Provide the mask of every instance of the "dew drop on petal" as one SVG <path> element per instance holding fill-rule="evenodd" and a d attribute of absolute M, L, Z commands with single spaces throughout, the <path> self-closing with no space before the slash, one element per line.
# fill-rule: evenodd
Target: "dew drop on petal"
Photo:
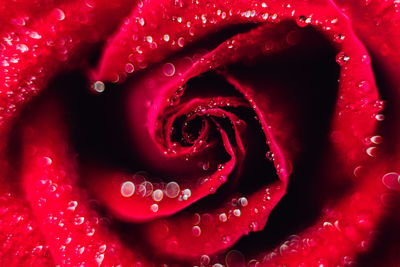
<path fill-rule="evenodd" d="M 163 198 L 163 191 L 160 189 L 156 189 L 158 190 L 154 190 L 153 195 L 153 200 L 158 202 L 162 200 Z"/>
<path fill-rule="evenodd" d="M 240 209 L 234 209 L 233 214 L 235 215 L 233 216 L 240 217 L 241 216 L 241 212 Z"/>
<path fill-rule="evenodd" d="M 247 198 L 243 197 L 242 197 L 238 199 L 238 204 L 243 207 L 247 206 L 248 205 L 248 201 Z"/>
<path fill-rule="evenodd" d="M 375 117 L 376 120 L 379 121 L 383 121 L 384 119 L 384 115 L 382 114 L 377 114 Z"/>
<path fill-rule="evenodd" d="M 187 200 L 191 195 L 191 191 L 190 189 L 186 189 L 182 191 L 183 195 L 182 198 L 183 200 Z"/>
<path fill-rule="evenodd" d="M 159 208 L 157 204 L 154 204 L 150 206 L 150 210 L 155 213 L 157 212 Z"/>
<path fill-rule="evenodd" d="M 162 68 L 164 75 L 170 77 L 174 75 L 175 73 L 175 66 L 171 63 L 166 63 Z"/>
<path fill-rule="evenodd" d="M 125 71 L 128 73 L 132 73 L 134 71 L 134 67 L 131 63 L 127 63 L 125 66 Z"/>
<path fill-rule="evenodd" d="M 382 137 L 378 135 L 371 137 L 370 139 L 372 143 L 377 144 L 381 144 L 382 142 Z"/>
<path fill-rule="evenodd" d="M 39 164 L 43 167 L 50 166 L 52 163 L 52 159 L 48 157 L 44 157 L 39 159 Z"/>
<path fill-rule="evenodd" d="M 64 11 L 58 8 L 55 8 L 53 11 L 54 14 L 56 19 L 60 21 L 64 20 L 65 19 L 65 15 Z"/>
<path fill-rule="evenodd" d="M 371 157 L 375 157 L 376 155 L 376 147 L 372 147 L 374 146 L 370 147 L 366 149 L 366 153 Z"/>
<path fill-rule="evenodd" d="M 361 80 L 357 83 L 357 87 L 363 92 L 366 92 L 370 90 L 371 86 L 370 82 L 366 80 Z"/>
<path fill-rule="evenodd" d="M 260 266 L 260 262 L 258 260 L 254 259 L 253 259 L 249 261 L 247 266 L 250 267 L 258 267 Z"/>
<path fill-rule="evenodd" d="M 81 225 L 84 221 L 84 217 L 76 217 L 74 220 L 74 224 L 77 225 Z"/>
<path fill-rule="evenodd" d="M 226 213 L 223 213 L 219 214 L 219 220 L 222 222 L 226 222 L 227 221 L 227 217 Z"/>
<path fill-rule="evenodd" d="M 207 255 L 203 255 L 200 257 L 200 261 L 201 265 L 208 265 L 210 262 L 210 257 Z"/>
<path fill-rule="evenodd" d="M 185 43 L 185 39 L 182 37 L 181 36 L 178 40 L 178 46 L 183 47 Z"/>
<path fill-rule="evenodd" d="M 101 81 L 97 81 L 93 83 L 93 88 L 96 92 L 100 93 L 104 92 L 105 88 L 105 86 L 103 82 Z"/>
<path fill-rule="evenodd" d="M 245 258 L 243 254 L 240 251 L 234 250 L 230 251 L 229 251 L 226 256 L 225 261 L 227 267 L 240 267 L 245 266 Z"/>
<path fill-rule="evenodd" d="M 350 59 L 349 55 L 348 57 L 344 52 L 339 52 L 336 57 L 336 61 L 340 66 L 344 66 Z"/>
<path fill-rule="evenodd" d="M 334 33 L 334 41 L 338 43 L 342 43 L 344 41 L 345 37 L 346 36 L 340 33 L 336 33 L 335 35 Z"/>
<path fill-rule="evenodd" d="M 128 181 L 126 182 L 124 182 L 121 187 L 121 195 L 124 197 L 130 197 L 134 194 L 135 190 L 135 186 L 132 182 Z"/>
<path fill-rule="evenodd" d="M 78 204 L 78 202 L 76 201 L 70 201 L 68 204 L 67 210 L 74 211 Z"/>
<path fill-rule="evenodd" d="M 388 188 L 392 190 L 399 190 L 400 192 L 400 176 L 398 173 L 394 172 L 389 172 L 391 173 L 386 173 L 382 178 L 382 183 Z"/>
<path fill-rule="evenodd" d="M 221 241 L 225 244 L 227 244 L 231 242 L 231 237 L 229 235 L 226 235 L 222 236 L 222 237 Z"/>
<path fill-rule="evenodd" d="M 193 236 L 198 237 L 201 235 L 201 228 L 198 226 L 193 226 L 192 228 L 192 232 Z"/>
<path fill-rule="evenodd" d="M 180 191 L 180 189 L 179 185 L 175 182 L 172 182 L 168 183 L 165 190 L 166 192 L 166 196 L 170 198 L 175 198 L 179 195 Z"/>

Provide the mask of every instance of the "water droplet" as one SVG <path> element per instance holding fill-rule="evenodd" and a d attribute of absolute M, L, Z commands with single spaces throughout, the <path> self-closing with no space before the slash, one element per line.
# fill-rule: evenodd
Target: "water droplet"
<path fill-rule="evenodd" d="M 29 36 L 34 39 L 38 39 L 37 40 L 42 38 L 42 36 L 36 32 L 35 33 L 34 31 L 30 33 Z"/>
<path fill-rule="evenodd" d="M 137 190 L 139 195 L 143 197 L 147 197 L 151 195 L 153 191 L 153 187 L 152 183 L 148 182 L 149 181 L 144 181 L 144 182 L 140 184 Z"/>
<path fill-rule="evenodd" d="M 148 43 L 152 43 L 153 39 L 151 36 L 146 36 L 146 40 Z"/>
<path fill-rule="evenodd" d="M 258 260 L 254 259 L 253 259 L 249 261 L 247 266 L 250 267 L 258 267 L 260 266 L 260 262 Z"/>
<path fill-rule="evenodd" d="M 28 51 L 29 49 L 27 45 L 23 44 L 17 44 L 16 47 L 16 49 L 20 50 L 23 54 L 24 53 Z"/>
<path fill-rule="evenodd" d="M 164 41 L 167 42 L 171 39 L 170 38 L 168 34 L 165 34 L 163 37 Z"/>
<path fill-rule="evenodd" d="M 394 172 L 389 172 L 391 173 L 386 173 L 382 178 L 382 183 L 388 188 L 394 190 L 399 190 L 400 192 L 400 176 L 398 173 Z"/>
<path fill-rule="evenodd" d="M 159 208 L 157 204 L 154 204 L 150 206 L 150 210 L 155 213 L 157 212 Z"/>
<path fill-rule="evenodd" d="M 56 19 L 60 21 L 64 20 L 65 19 L 65 15 L 64 11 L 58 8 L 55 8 L 53 11 L 54 14 Z"/>
<path fill-rule="evenodd" d="M 377 152 L 377 150 L 376 152 L 377 148 L 372 146 L 373 147 L 369 147 L 366 149 L 366 153 L 371 157 L 375 157 Z"/>
<path fill-rule="evenodd" d="M 296 20 L 297 25 L 300 27 L 304 27 L 308 25 L 311 21 L 311 19 L 306 17 L 307 16 L 300 15 L 302 16 L 299 16 Z"/>
<path fill-rule="evenodd" d="M 233 215 L 237 217 L 240 217 L 241 216 L 241 212 L 240 209 L 234 209 L 233 211 Z"/>
<path fill-rule="evenodd" d="M 357 87 L 363 92 L 366 92 L 370 90 L 371 86 L 370 82 L 366 80 L 361 80 L 357 83 Z"/>
<path fill-rule="evenodd" d="M 271 151 L 267 151 L 266 154 L 267 159 L 271 161 L 275 160 L 274 159 L 274 155 Z"/>
<path fill-rule="evenodd" d="M 236 250 L 232 250 L 227 253 L 225 260 L 227 267 L 241 267 L 245 266 L 245 258 L 241 252 Z"/>
<path fill-rule="evenodd" d="M 205 172 L 206 171 L 209 169 L 210 165 L 211 164 L 207 161 L 202 164 L 202 168 Z"/>
<path fill-rule="evenodd" d="M 371 137 L 370 139 L 372 143 L 377 144 L 381 144 L 382 142 L 382 137 L 378 135 Z"/>
<path fill-rule="evenodd" d="M 231 242 L 231 237 L 229 235 L 226 235 L 222 236 L 222 237 L 221 241 L 225 244 L 227 244 Z"/>
<path fill-rule="evenodd" d="M 199 237 L 201 234 L 201 228 L 198 226 L 193 226 L 192 229 L 192 233 L 195 237 Z"/>
<path fill-rule="evenodd" d="M 134 194 L 135 190 L 135 186 L 132 182 L 128 181 L 123 183 L 120 190 L 123 197 L 130 197 Z"/>
<path fill-rule="evenodd" d="M 242 197 L 238 199 L 238 204 L 243 207 L 247 206 L 248 205 L 248 201 L 247 198 L 243 197 Z"/>
<path fill-rule="evenodd" d="M 178 184 L 175 182 L 171 182 L 167 184 L 166 189 L 166 193 L 167 197 L 172 198 L 174 198 L 178 196 L 180 192 L 180 188 Z"/>
<path fill-rule="evenodd" d="M 70 201 L 68 204 L 67 210 L 74 211 L 76 208 L 78 204 L 78 202 L 76 201 Z"/>
<path fill-rule="evenodd" d="M 158 202 L 162 200 L 163 198 L 163 191 L 159 189 L 158 189 L 154 191 L 153 194 L 153 200 Z"/>
<path fill-rule="evenodd" d="M 218 217 L 221 222 L 226 222 L 227 221 L 227 217 L 226 213 L 221 213 L 221 215 L 220 213 Z"/>
<path fill-rule="evenodd" d="M 104 254 L 99 254 L 95 256 L 95 259 L 98 265 L 100 266 L 102 263 L 104 259 Z"/>
<path fill-rule="evenodd" d="M 174 75 L 175 73 L 175 66 L 171 63 L 166 63 L 165 65 L 164 63 L 163 69 L 162 67 L 164 75 L 170 77 Z"/>
<path fill-rule="evenodd" d="M 106 250 L 107 246 L 108 245 L 104 244 L 100 246 L 98 251 L 101 253 L 104 253 Z"/>
<path fill-rule="evenodd" d="M 74 224 L 77 225 L 81 225 L 84 221 L 85 218 L 83 217 L 75 217 L 74 220 Z"/>
<path fill-rule="evenodd" d="M 252 232 L 253 230 L 253 232 L 258 230 L 258 223 L 254 221 L 250 223 L 249 228 Z"/>
<path fill-rule="evenodd" d="M 348 57 L 344 52 L 339 52 L 336 57 L 336 62 L 341 66 L 345 66 L 343 65 L 347 64 L 350 59 L 349 55 Z"/>
<path fill-rule="evenodd" d="M 340 33 L 336 33 L 335 35 L 334 33 L 334 41 L 338 43 L 342 43 L 344 41 L 345 37 L 346 36 Z"/>
<path fill-rule="evenodd" d="M 200 264 L 203 265 L 208 265 L 210 262 L 210 257 L 207 255 L 202 255 L 200 258 Z"/>
<path fill-rule="evenodd" d="M 182 198 L 183 200 L 187 200 L 191 195 L 191 191 L 190 189 L 186 189 L 181 192 L 183 193 Z"/>
<path fill-rule="evenodd" d="M 101 81 L 97 81 L 93 83 L 93 88 L 96 92 L 100 93 L 104 92 L 105 88 L 105 86 L 103 82 Z"/>
<path fill-rule="evenodd" d="M 183 47 L 185 44 L 185 39 L 182 37 L 181 36 L 178 40 L 178 46 Z"/>
<path fill-rule="evenodd" d="M 384 115 L 382 114 L 377 114 L 375 117 L 376 120 L 379 121 L 383 121 L 384 119 Z"/>
<path fill-rule="evenodd" d="M 134 67 L 131 63 L 127 63 L 125 66 L 125 71 L 128 73 L 132 73 L 134 71 Z"/>

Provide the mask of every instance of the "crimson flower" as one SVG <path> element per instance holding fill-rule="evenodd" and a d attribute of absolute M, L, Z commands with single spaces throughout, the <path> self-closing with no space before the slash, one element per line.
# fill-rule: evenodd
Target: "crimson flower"
<path fill-rule="evenodd" d="M 1 172 L 0 211 L 0 265 L 21 266 L 370 266 L 399 264 L 398 193 L 400 189 L 399 159 L 400 81 L 397 74 L 400 62 L 399 1 L 268 0 L 232 1 L 171 0 L 127 1 L 76 0 L 70 1 L 5 1 L 0 9 L 0 65 L 0 153 Z"/>

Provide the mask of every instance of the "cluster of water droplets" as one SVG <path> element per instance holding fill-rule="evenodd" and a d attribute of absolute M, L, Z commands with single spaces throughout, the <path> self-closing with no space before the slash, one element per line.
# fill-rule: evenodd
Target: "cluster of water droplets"
<path fill-rule="evenodd" d="M 186 201 L 191 197 L 192 193 L 189 188 L 181 189 L 181 186 L 177 182 L 173 181 L 167 183 L 163 183 L 151 182 L 147 180 L 141 174 L 133 175 L 132 179 L 124 182 L 121 184 L 120 191 L 122 197 L 129 198 L 134 196 L 144 198 L 148 198 L 152 200 L 153 204 L 150 205 L 150 210 L 156 213 L 159 209 L 159 204 L 165 197 L 169 199 L 176 199 L 179 201 Z"/>

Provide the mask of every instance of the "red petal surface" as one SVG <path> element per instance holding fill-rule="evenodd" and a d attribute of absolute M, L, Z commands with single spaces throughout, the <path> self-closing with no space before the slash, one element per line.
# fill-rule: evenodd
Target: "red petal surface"
<path fill-rule="evenodd" d="M 119 216 L 137 222 L 173 214 L 213 192 L 225 182 L 224 177 L 240 176 L 240 167 L 245 151 L 236 115 L 223 109 L 227 101 L 223 98 L 205 98 L 197 98 L 170 108 L 171 100 L 178 88 L 197 75 L 250 57 L 249 51 L 267 47 L 262 42 L 279 40 L 287 32 L 277 32 L 274 24 L 286 19 L 295 20 L 300 27 L 311 24 L 333 42 L 338 52 L 336 60 L 341 67 L 337 101 L 330 134 L 343 172 L 356 175 L 354 190 L 338 202 L 327 207 L 315 225 L 284 242 L 274 251 L 254 256 L 253 264 L 302 266 L 319 265 L 352 265 L 355 254 L 368 250 L 373 231 L 382 215 L 388 188 L 397 190 L 395 179 L 398 175 L 379 150 L 380 137 L 374 133 L 375 123 L 383 118 L 381 112 L 383 103 L 379 100 L 368 53 L 355 35 L 349 20 L 331 1 L 267 2 L 250 1 L 218 2 L 152 1 L 138 4 L 107 44 L 98 68 L 91 76 L 94 81 L 119 82 L 160 62 L 164 62 L 160 67 L 155 66 L 147 76 L 154 79 L 150 89 L 144 81 L 133 81 L 131 88 L 132 139 L 146 162 L 160 172 L 186 174 L 187 182 L 209 177 L 204 184 L 181 183 L 181 188 L 191 188 L 175 198 L 163 197 L 156 188 L 145 198 L 135 195 L 127 197 L 133 189 L 120 187 L 132 177 L 119 170 L 89 170 L 90 180 L 98 182 L 94 190 L 100 200 Z M 30 126 L 24 127 L 22 167 L 23 194 L 17 189 L 22 186 L 11 182 L 19 173 L 9 170 L 7 160 L 1 160 L 2 174 L 8 184 L 1 198 L 0 223 L 4 252 L 0 263 L 15 265 L 55 264 L 68 265 L 117 265 L 148 264 L 134 245 L 131 252 L 124 248 L 113 234 L 100 225 L 97 212 L 91 210 L 83 189 L 77 186 L 76 164 L 70 150 L 64 124 L 56 114 L 57 104 L 38 111 Z M 1 22 L 10 21 L 1 29 L 0 60 L 4 70 L 0 77 L 2 86 L 0 143 L 4 153 L 12 120 L 26 103 L 43 88 L 54 74 L 68 66 L 81 66 L 80 61 L 74 55 L 83 55 L 85 48 L 102 39 L 131 8 L 131 3 L 97 3 L 77 1 L 64 4 L 45 2 L 37 4 L 17 2 L 3 6 L 0 15 L 10 8 L 11 12 L 1 18 Z M 275 166 L 280 179 L 246 197 L 230 194 L 227 202 L 205 213 L 181 213 L 145 224 L 143 228 L 157 254 L 188 258 L 214 253 L 232 246 L 243 234 L 263 229 L 270 213 L 286 191 L 291 165 L 296 155 L 290 145 L 292 133 L 283 130 L 271 112 L 255 95 L 263 94 L 257 87 L 229 72 L 221 73 L 233 87 L 243 95 L 243 100 L 231 100 L 234 106 L 250 106 L 257 115 L 271 151 L 275 156 Z M 396 31 L 398 27 L 393 21 L 392 5 L 379 4 L 365 8 L 367 15 L 360 15 L 351 3 L 348 7 L 357 33 L 371 46 L 379 45 L 381 54 L 392 55 L 385 66 L 392 75 L 398 60 Z M 259 27 L 247 33 L 237 35 L 212 48 L 186 65 L 173 53 L 227 26 L 245 23 L 266 23 L 273 26 Z M 191 171 L 193 167 L 181 157 L 192 152 L 212 158 L 213 142 L 201 145 L 211 125 L 217 129 L 222 147 L 230 157 L 219 171 L 212 168 L 206 174 Z M 210 116 L 194 145 L 176 147 L 169 133 L 178 114 L 186 114 L 194 109 L 197 117 Z M 233 140 L 218 120 L 223 117 L 230 119 L 234 134 Z M 386 25 L 384 39 L 366 36 L 372 32 L 378 34 L 382 24 Z M 370 27 L 363 23 L 371 16 L 382 19 Z M 232 259 L 232 253 L 227 253 L 227 265 Z M 25 197 L 31 208 L 24 208 Z M 243 204 L 231 204 L 233 199 Z M 21 5 L 21 11 L 13 13 Z M 27 234 L 29 242 L 24 241 Z"/>

